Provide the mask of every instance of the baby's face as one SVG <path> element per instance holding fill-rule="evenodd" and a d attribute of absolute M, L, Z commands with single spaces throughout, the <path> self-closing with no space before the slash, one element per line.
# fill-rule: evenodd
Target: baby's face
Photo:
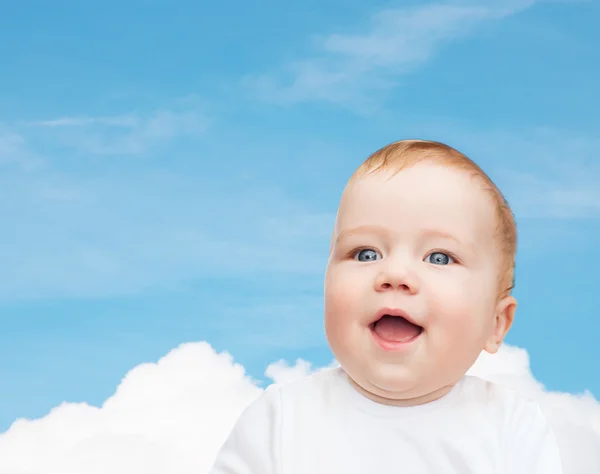
<path fill-rule="evenodd" d="M 396 174 L 380 172 L 362 177 L 348 186 L 341 200 L 325 282 L 325 325 L 327 337 L 334 355 L 359 389 L 375 400 L 399 404 L 421 403 L 441 396 L 464 375 L 484 348 L 494 353 L 509 327 L 516 302 L 511 296 L 498 301 L 498 271 L 502 258 L 498 249 L 494 205 L 477 180 L 466 172 L 423 161 Z"/>

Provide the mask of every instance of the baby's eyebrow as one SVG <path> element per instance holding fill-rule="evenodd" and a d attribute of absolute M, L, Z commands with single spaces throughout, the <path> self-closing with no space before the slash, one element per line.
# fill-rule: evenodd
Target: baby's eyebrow
<path fill-rule="evenodd" d="M 437 229 L 426 229 L 420 232 L 421 236 L 426 238 L 435 237 L 451 240 L 464 247 L 469 248 L 472 252 L 477 253 L 475 245 L 471 242 L 465 242 L 461 240 L 451 233 Z"/>
<path fill-rule="evenodd" d="M 420 232 L 422 237 L 438 237 L 447 239 L 452 240 L 462 245 L 464 243 L 454 235 L 452 233 L 436 229 L 425 229 Z"/>
<path fill-rule="evenodd" d="M 345 229 L 340 232 L 335 241 L 336 243 L 346 238 L 359 234 L 369 234 L 388 235 L 389 231 L 383 227 L 374 225 L 363 225 L 353 228 L 349 229 Z"/>

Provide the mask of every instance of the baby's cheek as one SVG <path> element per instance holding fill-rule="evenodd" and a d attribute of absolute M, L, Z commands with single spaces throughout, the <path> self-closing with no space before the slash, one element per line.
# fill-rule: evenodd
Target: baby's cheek
<path fill-rule="evenodd" d="M 427 286 L 428 300 L 429 298 L 431 304 L 442 307 L 454 307 L 466 305 L 471 298 L 469 294 L 472 290 L 464 279 L 460 278 L 440 278 L 432 284 Z"/>
<path fill-rule="evenodd" d="M 471 324 L 472 315 L 477 313 L 479 305 L 478 302 L 479 297 L 472 295 L 470 290 L 461 285 L 446 285 L 445 287 L 441 287 L 429 301 L 429 310 L 430 316 L 434 323 L 446 326 L 451 330 L 461 331 Z"/>
<path fill-rule="evenodd" d="M 348 309 L 352 305 L 351 296 L 351 291 L 343 283 L 343 281 L 331 279 L 328 283 L 325 294 L 325 306 L 326 316 L 331 319 L 339 319 Z"/>
<path fill-rule="evenodd" d="M 351 271 L 342 272 L 341 269 L 330 274 L 327 283 L 327 292 L 330 293 L 332 299 L 342 302 L 347 299 L 352 299 L 356 292 L 360 290 L 363 285 L 364 287 L 364 281 L 362 281 Z"/>
<path fill-rule="evenodd" d="M 329 285 L 325 294 L 325 327 L 327 338 L 336 358 L 345 360 L 353 339 L 352 334 L 352 320 L 356 310 L 356 300 L 352 298 L 352 293 L 345 284 L 343 280 L 337 280 Z"/>

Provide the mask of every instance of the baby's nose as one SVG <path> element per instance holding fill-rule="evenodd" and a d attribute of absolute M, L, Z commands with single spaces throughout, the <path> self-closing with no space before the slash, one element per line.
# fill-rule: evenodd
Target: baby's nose
<path fill-rule="evenodd" d="M 376 277 L 374 286 L 376 291 L 394 291 L 396 290 L 413 294 L 418 292 L 418 284 L 416 275 L 407 269 L 396 268 L 394 269 L 386 269 L 380 272 Z"/>

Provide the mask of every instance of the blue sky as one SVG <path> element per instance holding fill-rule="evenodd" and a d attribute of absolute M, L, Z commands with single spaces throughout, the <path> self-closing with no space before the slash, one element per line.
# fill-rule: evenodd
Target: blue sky
<path fill-rule="evenodd" d="M 597 244 L 600 237 L 600 114 L 600 34 L 597 29 L 600 6 L 593 1 L 510 1 L 370 2 L 351 0 L 288 2 L 103 1 L 95 2 L 56 1 L 0 2 L 0 186 L 2 190 L 0 244 L 0 432 L 18 417 L 40 417 L 63 401 L 99 403 L 111 395 L 126 372 L 138 363 L 156 360 L 183 342 L 206 340 L 218 350 L 227 350 L 258 379 L 268 364 L 281 358 L 327 364 L 331 359 L 322 331 L 322 283 L 333 216 L 346 179 L 369 153 L 391 141 L 412 136 L 445 141 L 471 156 L 497 181 L 516 211 L 520 233 L 516 294 L 521 306 L 507 342 L 527 349 L 535 376 L 550 389 L 578 393 L 587 389 L 600 398 Z"/>

